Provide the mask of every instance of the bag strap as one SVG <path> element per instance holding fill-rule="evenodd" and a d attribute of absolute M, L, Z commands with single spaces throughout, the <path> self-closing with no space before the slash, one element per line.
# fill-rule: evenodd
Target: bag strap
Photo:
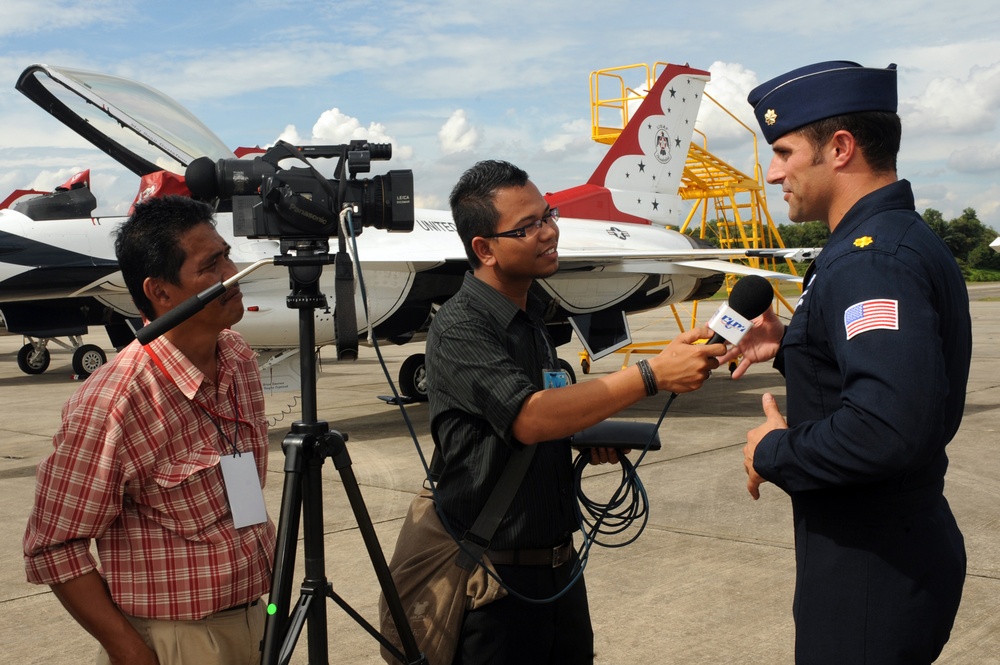
<path fill-rule="evenodd" d="M 537 445 L 523 445 L 511 455 L 498 481 L 473 525 L 463 536 L 459 556 L 457 561 L 458 565 L 471 571 L 479 562 L 488 548 L 495 532 L 523 481 L 537 448 Z M 541 342 L 545 351 L 548 367 L 557 367 L 557 354 L 544 328 L 535 327 L 535 332 L 541 334 Z"/>
<path fill-rule="evenodd" d="M 462 546 L 457 563 L 469 571 L 476 566 L 489 546 L 495 532 L 508 509 L 525 476 L 535 452 L 537 445 L 522 446 L 522 448 L 511 455 L 502 474 L 472 527 L 466 531 L 461 542 Z"/>

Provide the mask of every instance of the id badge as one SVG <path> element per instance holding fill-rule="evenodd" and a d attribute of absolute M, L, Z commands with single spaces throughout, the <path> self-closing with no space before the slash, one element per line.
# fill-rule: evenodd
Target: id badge
<path fill-rule="evenodd" d="M 571 381 L 568 372 L 561 370 L 543 370 L 543 387 L 546 389 L 564 387 L 570 385 Z"/>
<path fill-rule="evenodd" d="M 237 529 L 266 522 L 267 516 L 262 490 L 253 454 L 248 452 L 238 455 L 226 455 L 221 457 L 221 467 L 229 505 L 233 517 L 234 525 Z"/>

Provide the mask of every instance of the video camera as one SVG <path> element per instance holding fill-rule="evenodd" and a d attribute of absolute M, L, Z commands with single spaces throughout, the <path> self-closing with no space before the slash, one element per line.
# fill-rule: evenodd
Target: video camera
<path fill-rule="evenodd" d="M 414 221 L 413 192 L 413 175 L 411 170 L 395 170 L 369 178 L 356 178 L 357 174 L 370 172 L 371 160 L 387 160 L 391 158 L 391 144 L 371 144 L 363 140 L 355 140 L 346 145 L 295 147 L 281 140 L 261 156 L 253 159 L 221 159 L 215 162 L 202 156 L 188 164 L 185 176 L 186 184 L 195 197 L 207 200 L 232 200 L 234 234 L 241 237 L 289 240 L 327 238 L 338 235 L 340 211 L 350 205 L 355 223 L 354 233 L 359 235 L 365 225 L 394 232 L 412 232 Z M 308 162 L 308 158 L 334 158 L 338 158 L 334 179 L 326 179 Z M 301 160 L 307 166 L 282 169 L 278 164 L 289 157 Z M 343 177 L 345 165 L 350 177 Z"/>

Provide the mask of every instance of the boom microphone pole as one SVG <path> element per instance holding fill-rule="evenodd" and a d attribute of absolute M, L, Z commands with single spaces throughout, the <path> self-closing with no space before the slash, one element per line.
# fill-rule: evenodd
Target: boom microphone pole
<path fill-rule="evenodd" d="M 179 305 L 154 320 L 147 323 L 136 333 L 136 337 L 143 346 L 172 329 L 203 309 L 209 303 L 223 294 L 226 290 L 263 265 L 269 265 L 275 263 L 275 258 L 265 258 L 257 261 L 228 279 L 210 287 L 186 300 Z"/>

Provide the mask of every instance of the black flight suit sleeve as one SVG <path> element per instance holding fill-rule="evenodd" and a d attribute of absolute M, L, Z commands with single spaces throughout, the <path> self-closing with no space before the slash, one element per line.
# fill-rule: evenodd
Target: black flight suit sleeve
<path fill-rule="evenodd" d="M 773 431 L 763 438 L 755 452 L 754 467 L 763 477 L 789 492 L 880 482 L 928 464 L 944 446 L 942 406 L 948 387 L 932 285 L 920 268 L 920 257 L 906 255 L 909 250 L 897 247 L 892 251 L 858 249 L 840 256 L 818 274 L 803 310 L 795 313 L 784 338 L 782 352 L 788 391 L 788 429 Z M 897 300 L 899 330 L 871 330 L 847 339 L 845 311 L 853 305 L 872 299 Z"/>

